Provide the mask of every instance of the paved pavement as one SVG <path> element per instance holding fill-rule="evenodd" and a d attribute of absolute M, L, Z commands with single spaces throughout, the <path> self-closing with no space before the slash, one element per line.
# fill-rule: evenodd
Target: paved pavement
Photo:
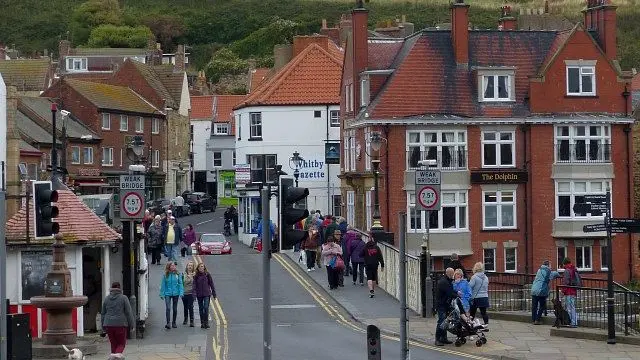
<path fill-rule="evenodd" d="M 527 323 L 498 320 L 490 320 L 490 330 L 487 334 L 488 343 L 479 348 L 470 342 L 456 349 L 453 345 L 444 348 L 492 358 L 509 359 L 552 360 L 640 359 L 640 347 L 624 344 L 609 345 L 601 341 L 554 337 L 550 336 L 550 326 L 545 325 L 537 326 Z M 345 287 L 330 291 L 328 288 L 325 271 L 306 272 L 306 266 L 298 261 L 299 253 L 283 252 L 283 257 L 291 264 L 298 264 L 303 273 L 321 287 L 357 321 L 366 325 L 373 324 L 390 334 L 399 334 L 400 325 L 399 320 L 400 316 L 399 301 L 380 290 L 376 291 L 376 297 L 369 300 L 367 287 L 353 286 L 350 280 L 345 278 Z M 425 319 L 410 311 L 408 335 L 411 339 L 429 346 L 434 343 L 436 320 L 432 318 Z M 423 359 L 415 356 L 412 352 L 412 359 Z"/>

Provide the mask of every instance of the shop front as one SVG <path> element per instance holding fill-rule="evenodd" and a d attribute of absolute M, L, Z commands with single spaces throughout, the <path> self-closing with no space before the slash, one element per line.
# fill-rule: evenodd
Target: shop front
<path fill-rule="evenodd" d="M 218 206 L 230 206 L 232 205 L 238 207 L 239 202 L 237 193 L 236 189 L 235 176 L 235 171 L 220 170 L 217 177 L 218 191 Z"/>

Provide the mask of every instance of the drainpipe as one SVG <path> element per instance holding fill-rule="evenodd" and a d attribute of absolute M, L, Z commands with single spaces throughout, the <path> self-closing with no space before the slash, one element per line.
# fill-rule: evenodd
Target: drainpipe
<path fill-rule="evenodd" d="M 326 156 L 325 159 L 325 165 L 327 168 L 327 210 L 326 214 L 332 214 L 331 210 L 331 206 L 332 200 L 330 193 L 330 165 L 326 163 Z M 325 145 L 329 140 L 329 129 L 330 125 L 329 106 L 327 103 L 326 108 L 326 117 L 325 122 L 326 130 L 326 134 Z"/>
<path fill-rule="evenodd" d="M 634 191 L 633 193 L 634 175 L 632 169 L 632 159 L 633 145 L 630 139 L 633 133 L 631 125 L 627 125 L 624 129 L 626 135 L 627 155 L 627 171 L 628 195 L 629 199 L 628 204 L 629 217 L 631 218 L 635 217 L 634 210 Z M 628 255 L 629 280 L 633 279 L 633 264 L 632 266 L 633 259 L 632 255 L 633 249 L 633 234 L 629 232 L 628 237 L 628 244 L 629 248 Z M 608 246 L 612 246 L 612 244 L 608 244 Z"/>
<path fill-rule="evenodd" d="M 529 226 L 528 215 L 530 214 L 529 207 L 529 190 L 528 181 L 524 183 L 525 190 L 524 203 L 525 208 L 524 225 L 525 256 L 525 273 L 529 275 L 530 264 L 533 263 L 532 254 L 533 256 L 533 251 L 529 251 L 530 244 L 529 241 Z M 527 138 L 530 133 L 528 125 L 523 125 L 521 128 L 523 132 L 524 157 L 523 162 L 524 169 L 528 171 L 529 169 L 527 157 Z"/>
<path fill-rule="evenodd" d="M 383 127 L 384 134 L 384 138 L 387 139 L 387 144 L 385 147 L 385 202 L 386 210 L 385 214 L 387 227 L 387 231 L 390 231 L 390 213 L 389 180 L 389 150 L 388 139 L 390 128 L 388 124 Z"/>

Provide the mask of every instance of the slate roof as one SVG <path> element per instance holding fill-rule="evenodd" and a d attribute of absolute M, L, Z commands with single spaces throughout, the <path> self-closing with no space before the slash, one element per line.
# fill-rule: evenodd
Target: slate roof
<path fill-rule="evenodd" d="M 338 104 L 340 100 L 340 88 L 342 72 L 343 58 L 338 56 L 335 50 L 327 51 L 317 44 L 312 43 L 303 50 L 286 65 L 270 78 L 261 84 L 242 102 L 235 108 L 237 109 L 249 106 L 274 105 L 299 105 L 322 104 Z"/>
<path fill-rule="evenodd" d="M 0 71 L 6 84 L 16 86 L 19 91 L 44 91 L 48 86 L 48 76 L 51 66 L 49 57 L 40 59 L 26 59 L 8 60 L 0 61 Z"/>
<path fill-rule="evenodd" d="M 213 103 L 214 95 L 203 95 L 201 96 L 191 96 L 190 100 L 191 102 L 191 109 L 190 118 L 193 120 L 213 120 Z"/>
<path fill-rule="evenodd" d="M 22 112 L 18 110 L 16 118 L 16 124 L 19 132 L 22 138 L 31 143 L 48 144 L 52 144 L 52 135 L 37 123 Z"/>
<path fill-rule="evenodd" d="M 450 31 L 446 30 L 424 30 L 405 39 L 402 45 L 395 54 L 395 58 L 388 67 L 395 71 L 388 79 L 366 110 L 372 118 L 397 117 L 405 117 L 423 114 L 449 114 L 470 117 L 494 117 L 523 116 L 528 114 L 528 107 L 523 103 L 528 90 L 529 77 L 536 75 L 547 55 L 557 43 L 558 31 L 507 31 L 477 30 L 469 32 L 469 67 L 456 65 Z M 477 67 L 502 67 L 500 66 L 516 67 L 515 92 L 517 102 L 506 105 L 488 105 L 478 102 L 477 80 L 473 69 Z M 373 55 L 368 58 L 379 67 L 391 59 L 392 55 L 384 56 Z M 393 47 L 398 46 L 390 43 L 386 45 L 374 45 Z M 375 50 L 376 55 L 384 50 Z"/>
<path fill-rule="evenodd" d="M 59 234 L 62 236 L 65 243 L 70 244 L 83 241 L 90 242 L 105 242 L 109 243 L 121 240 L 121 236 L 114 230 L 101 220 L 96 214 L 83 203 L 81 199 L 72 192 L 68 190 L 58 190 L 58 196 L 59 198 L 56 204 L 59 210 L 59 216 L 55 221 L 59 223 L 60 229 Z M 24 242 L 26 235 L 26 208 L 24 205 L 6 224 L 6 239 L 10 242 Z M 33 227 L 29 226 L 29 232 L 31 241 L 36 242 L 33 238 Z"/>
<path fill-rule="evenodd" d="M 93 82 L 70 79 L 65 81 L 71 87 L 100 109 L 117 110 L 127 112 L 131 112 L 143 114 L 150 114 L 157 113 L 160 111 L 138 94 L 129 88 L 125 87 Z"/>
<path fill-rule="evenodd" d="M 42 152 L 38 149 L 34 147 L 25 141 L 24 140 L 20 140 L 20 143 L 19 148 L 21 152 L 23 151 L 36 154 L 37 153 L 42 154 Z"/>
<path fill-rule="evenodd" d="M 24 96 L 19 98 L 20 105 L 27 107 L 48 124 L 50 125 L 52 120 L 50 107 L 52 102 L 51 98 L 41 97 L 28 97 Z M 74 116 L 72 112 L 70 116 L 66 121 L 65 125 L 68 138 L 79 138 L 85 135 L 89 135 L 98 140 L 102 138 Z M 63 121 L 57 121 L 56 124 L 58 131 L 62 131 Z M 58 119 L 60 119 L 60 113 L 57 113 Z"/>

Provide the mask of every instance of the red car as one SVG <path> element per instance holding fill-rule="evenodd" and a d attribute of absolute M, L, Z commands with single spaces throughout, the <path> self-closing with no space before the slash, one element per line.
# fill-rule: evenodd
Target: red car
<path fill-rule="evenodd" d="M 227 240 L 223 234 L 215 233 L 206 233 L 199 236 L 199 240 L 194 243 L 195 250 L 195 254 L 206 255 L 231 254 L 232 252 L 231 243 Z"/>

